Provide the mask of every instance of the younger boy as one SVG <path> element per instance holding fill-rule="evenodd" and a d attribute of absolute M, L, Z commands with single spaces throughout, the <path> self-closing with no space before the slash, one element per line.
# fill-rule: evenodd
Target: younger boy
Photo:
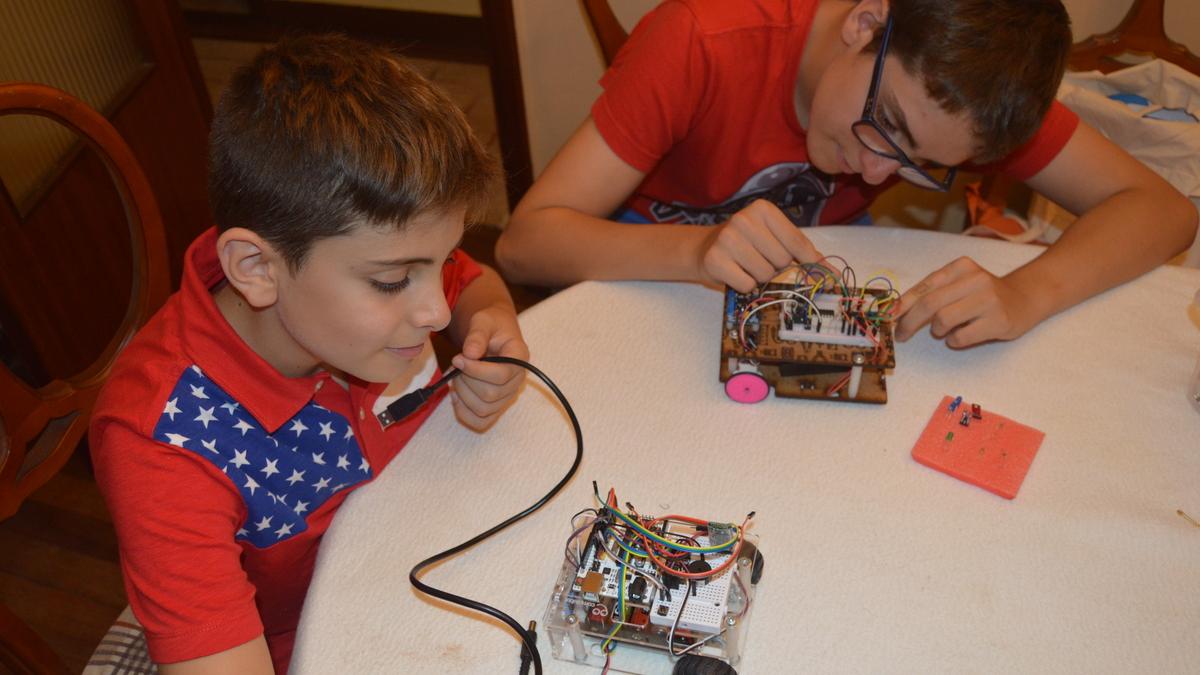
<path fill-rule="evenodd" d="M 458 419 L 475 430 L 487 427 L 516 396 L 524 371 L 478 360 L 486 354 L 528 358 L 511 300 L 498 277 L 457 250 L 468 212 L 480 206 L 495 170 L 458 109 L 437 89 L 384 48 L 333 36 L 288 39 L 266 50 L 235 76 L 216 113 L 211 140 L 210 195 L 217 226 L 199 237 L 187 252 L 182 287 L 126 348 L 101 395 L 92 421 L 91 444 L 98 480 L 114 517 L 129 603 L 145 629 L 151 656 L 165 673 L 286 673 L 302 604 L 321 538 L 347 494 L 378 476 L 430 413 L 433 404 L 389 425 L 379 417 L 387 403 L 439 376 L 428 336 L 443 329 L 462 345 L 451 396 Z"/>
<path fill-rule="evenodd" d="M 903 295 L 896 337 L 905 339 L 926 324 L 952 348 L 1018 337 L 1052 314 L 1142 273 L 1187 247 L 1196 232 L 1196 210 L 1171 186 L 1053 101 L 1070 45 L 1069 19 L 1059 0 L 666 0 L 641 21 L 601 82 L 605 89 L 588 118 L 544 171 L 516 209 L 497 247 L 497 259 L 511 281 L 562 285 L 589 278 L 641 278 L 723 283 L 745 292 L 794 260 L 809 263 L 822 257 L 796 226 L 856 222 L 876 195 L 900 177 L 930 189 L 947 190 L 958 164 L 1011 174 L 1081 217 L 1054 246 L 1034 261 L 1001 278 L 964 257 L 933 273 Z"/>

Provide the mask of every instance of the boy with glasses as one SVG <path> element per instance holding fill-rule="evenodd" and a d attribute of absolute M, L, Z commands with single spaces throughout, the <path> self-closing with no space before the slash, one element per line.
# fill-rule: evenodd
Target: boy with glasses
<path fill-rule="evenodd" d="M 811 262 L 822 258 L 798 227 L 860 221 L 879 192 L 902 179 L 931 190 L 948 191 L 957 166 L 1008 173 L 1082 217 L 1046 254 L 1002 278 L 964 257 L 931 274 L 903 295 L 896 336 L 903 340 L 927 324 L 952 347 L 1016 338 L 1058 311 L 1145 272 L 1190 245 L 1196 230 L 1196 211 L 1180 193 L 1053 100 L 1072 42 L 1067 12 L 1057 0 L 667 0 L 641 21 L 601 82 L 605 90 L 587 118 L 522 199 L 497 247 L 497 260 L 511 281 L 562 285 L 585 279 L 638 278 L 723 283 L 745 292 L 794 261 Z"/>

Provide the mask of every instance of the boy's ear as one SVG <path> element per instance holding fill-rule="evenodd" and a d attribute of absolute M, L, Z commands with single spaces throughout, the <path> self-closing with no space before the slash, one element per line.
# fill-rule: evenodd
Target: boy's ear
<path fill-rule="evenodd" d="M 870 43 L 886 22 L 889 9 L 889 0 L 860 0 L 851 10 L 842 27 L 842 40 L 849 46 L 864 46 Z"/>
<path fill-rule="evenodd" d="M 273 247 L 257 234 L 245 228 L 232 228 L 220 234 L 217 243 L 218 257 L 227 280 L 245 299 L 253 308 L 261 309 L 273 305 L 277 299 L 279 275 L 288 273 L 286 263 Z"/>

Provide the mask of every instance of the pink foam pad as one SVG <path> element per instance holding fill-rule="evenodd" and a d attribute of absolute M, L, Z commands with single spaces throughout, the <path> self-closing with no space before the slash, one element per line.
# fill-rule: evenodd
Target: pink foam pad
<path fill-rule="evenodd" d="M 749 372 L 743 372 L 732 375 L 725 383 L 725 390 L 729 398 L 740 403 L 750 404 L 760 402 L 768 395 L 770 388 L 765 379 L 757 373 Z"/>
<path fill-rule="evenodd" d="M 946 395 L 937 407 L 913 449 L 912 456 L 918 462 L 1009 499 L 1014 499 L 1044 438 L 1043 432 L 997 414 L 981 404 L 982 419 L 971 417 L 971 402 L 963 401 L 953 412 L 948 409 L 953 399 Z M 968 426 L 960 424 L 965 411 L 968 417 Z"/>

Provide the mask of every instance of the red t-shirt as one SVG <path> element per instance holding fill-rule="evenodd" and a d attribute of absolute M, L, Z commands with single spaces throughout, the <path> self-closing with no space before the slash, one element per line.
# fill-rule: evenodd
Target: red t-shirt
<path fill-rule="evenodd" d="M 304 378 L 285 378 L 242 341 L 218 310 L 209 291 L 224 278 L 216 254 L 216 229 L 201 234 L 187 252 L 182 286 L 125 348 L 101 394 L 91 420 L 90 441 L 97 479 L 111 511 L 118 538 L 126 590 L 133 611 L 145 628 L 150 654 L 156 662 L 175 662 L 218 653 L 265 634 L 277 673 L 286 673 L 303 602 L 321 538 L 348 493 L 373 479 L 403 447 L 436 405 L 430 403 L 408 418 L 384 429 L 372 411 L 384 386 L 352 381 L 343 386 L 324 372 Z M 443 267 L 443 285 L 450 307 L 481 269 L 460 250 Z M 438 376 L 435 362 L 414 370 L 409 389 L 421 388 Z"/>
<path fill-rule="evenodd" d="M 591 110 L 596 126 L 611 149 L 627 163 L 648 175 L 625 204 L 650 221 L 717 225 L 755 199 L 764 198 L 776 203 L 798 226 L 852 222 L 862 215 L 873 198 L 896 179 L 872 187 L 856 175 L 827 176 L 809 164 L 805 134 L 795 114 L 793 98 L 797 72 L 815 12 L 817 0 L 666 0 L 642 19 L 601 81 L 604 91 Z M 1076 128 L 1078 117 L 1056 101 L 1035 137 L 1013 155 L 990 167 L 1024 180 L 1036 174 L 1059 153 Z"/>

